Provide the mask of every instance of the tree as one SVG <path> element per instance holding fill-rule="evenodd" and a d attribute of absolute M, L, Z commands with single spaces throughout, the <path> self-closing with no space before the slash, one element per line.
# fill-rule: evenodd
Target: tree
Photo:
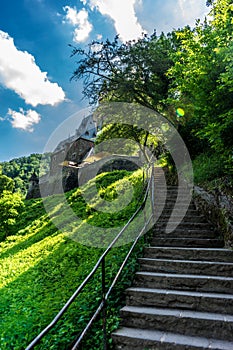
<path fill-rule="evenodd" d="M 14 181 L 10 178 L 4 175 L 0 175 L 0 211 L 1 215 L 0 222 L 0 240 L 5 239 L 10 232 L 11 227 L 16 223 L 16 220 L 20 212 L 20 209 L 24 206 L 23 202 L 22 197 L 19 193 L 13 193 L 14 187 Z"/>
<path fill-rule="evenodd" d="M 163 34 L 157 37 L 155 33 L 150 38 L 146 35 L 137 41 L 130 41 L 126 43 L 120 43 L 117 36 L 113 42 L 106 40 L 106 42 L 94 41 L 90 44 L 87 50 L 73 47 L 73 51 L 72 55 L 78 55 L 82 58 L 77 62 L 78 66 L 73 74 L 72 79 L 84 79 L 84 83 L 83 96 L 88 99 L 91 104 L 96 104 L 99 100 L 110 101 L 137 102 L 142 105 L 159 111 L 163 106 L 163 101 L 167 94 L 169 83 L 169 79 L 166 75 L 167 70 L 171 67 L 172 63 L 169 54 L 172 49 L 172 41 Z"/>
<path fill-rule="evenodd" d="M 191 131 L 192 135 L 200 140 L 205 140 L 205 145 L 220 154 L 224 154 L 225 160 L 231 158 L 232 138 L 231 136 L 233 128 L 232 124 L 233 110 L 232 104 L 233 96 L 233 46 L 232 41 L 233 23 L 232 19 L 233 13 L 233 8 L 232 1 L 228 0 L 218 0 L 216 1 L 210 1 L 212 18 L 208 21 L 206 20 L 202 24 L 199 20 L 193 29 L 186 27 L 176 32 L 176 36 L 179 43 L 179 49 L 174 53 L 172 57 L 174 64 L 170 69 L 168 74 L 172 82 L 170 89 L 168 102 L 177 106 L 182 106 L 186 112 L 184 123 L 187 128 L 192 124 Z"/>
<path fill-rule="evenodd" d="M 0 175 L 0 194 L 4 191 L 6 191 L 13 192 L 14 188 L 14 181 L 10 178 L 5 175 Z"/>
<path fill-rule="evenodd" d="M 167 96 L 169 84 L 169 79 L 166 73 L 173 63 L 169 57 L 170 51 L 174 49 L 171 36 L 166 36 L 162 33 L 158 38 L 155 33 L 149 37 L 146 35 L 137 41 L 130 41 L 126 43 L 120 43 L 117 36 L 113 42 L 108 41 L 104 42 L 95 41 L 91 43 L 86 51 L 85 50 L 73 47 L 73 55 L 78 55 L 82 58 L 77 62 L 78 66 L 71 79 L 83 79 L 84 88 L 83 93 L 92 105 L 98 102 L 135 102 L 141 105 L 157 111 L 161 111 L 165 109 L 164 101 Z M 97 139 L 97 143 L 104 139 L 108 139 L 112 137 L 122 137 L 136 141 L 140 147 L 145 156 L 144 148 L 148 143 L 156 145 L 157 142 L 152 141 L 148 131 L 142 130 L 132 125 L 127 125 L 122 122 L 118 124 L 107 125 Z"/>
<path fill-rule="evenodd" d="M 0 164 L 2 168 L 2 173 L 8 177 L 14 180 L 15 191 L 20 191 L 24 195 L 26 194 L 29 186 L 29 180 L 34 172 L 38 175 L 40 171 L 40 176 L 44 175 L 49 169 L 50 156 L 51 155 L 47 154 L 43 156 L 43 158 L 41 154 L 31 154 L 30 156 L 17 158 L 12 160 L 3 162 Z"/>

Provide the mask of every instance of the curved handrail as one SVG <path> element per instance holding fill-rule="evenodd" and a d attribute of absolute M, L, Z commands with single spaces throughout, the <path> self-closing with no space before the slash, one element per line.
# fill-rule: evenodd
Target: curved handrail
<path fill-rule="evenodd" d="M 35 337 L 31 343 L 27 346 L 25 350 L 29 350 L 33 349 L 48 332 L 55 326 L 62 316 L 80 293 L 89 281 L 94 275 L 101 264 L 102 266 L 102 281 L 104 272 L 104 280 L 105 278 L 105 258 L 110 251 L 123 234 L 126 229 L 138 214 L 144 207 L 150 190 L 151 185 L 153 186 L 153 169 L 152 167 L 150 179 L 147 185 L 146 191 L 141 205 L 137 209 L 131 217 L 126 224 L 120 231 L 101 256 L 92 270 L 77 289 L 66 303 L 49 324 L 43 329 L 39 335 Z M 107 293 L 103 293 L 102 301 L 96 310 L 94 314 L 90 320 L 87 325 L 78 338 L 78 339 L 72 349 L 75 350 L 82 340 L 86 333 L 89 329 L 93 322 L 104 307 L 105 303 L 109 296 L 119 277 L 119 276 L 128 260 L 135 246 L 142 235 L 146 227 L 151 220 L 153 216 L 153 211 L 151 215 L 146 222 L 136 238 L 125 259 L 117 273 Z M 106 287 L 102 285 L 103 289 Z"/>

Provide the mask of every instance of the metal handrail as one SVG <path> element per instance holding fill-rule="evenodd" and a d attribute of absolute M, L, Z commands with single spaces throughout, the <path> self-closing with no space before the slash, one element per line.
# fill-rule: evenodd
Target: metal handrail
<path fill-rule="evenodd" d="M 95 312 L 84 329 L 79 336 L 77 340 L 71 350 L 76 350 L 94 321 L 103 309 L 105 311 L 106 302 L 119 277 L 131 254 L 134 248 L 141 237 L 143 233 L 153 217 L 153 203 L 152 203 L 152 213 L 137 236 L 132 245 L 107 292 L 105 290 L 105 258 L 110 251 L 123 234 L 127 228 L 134 219 L 138 214 L 145 206 L 148 196 L 150 189 L 152 194 L 151 199 L 153 202 L 154 184 L 153 178 L 154 174 L 153 166 L 151 168 L 151 174 L 142 203 L 137 209 L 125 225 L 114 239 L 107 248 L 98 261 L 92 270 L 58 313 L 50 323 L 43 329 L 39 335 L 35 337 L 31 343 L 27 346 L 25 350 L 29 350 L 33 349 L 48 332 L 55 326 L 62 316 L 87 284 L 94 275 L 101 264 L 102 268 L 102 300 Z M 104 320 L 104 325 L 103 330 L 104 334 L 103 349 L 106 350 L 106 320 Z"/>

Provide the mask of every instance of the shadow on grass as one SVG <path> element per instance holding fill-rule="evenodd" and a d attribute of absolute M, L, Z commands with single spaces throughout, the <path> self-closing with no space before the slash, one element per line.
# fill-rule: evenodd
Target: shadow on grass
<path fill-rule="evenodd" d="M 47 326 L 93 268 L 103 251 L 99 249 L 82 246 L 60 235 L 60 239 L 55 241 L 51 238 L 49 254 L 22 273 L 13 281 L 0 290 L 1 296 L 0 308 L 1 318 L 0 324 L 1 330 L 1 349 L 23 350 L 42 329 Z M 101 295 L 101 273 L 99 269 L 95 276 L 85 288 L 52 331 L 48 333 L 35 349 L 45 350 L 49 349 L 58 350 L 66 350 L 70 349 L 71 344 L 84 327 L 100 301 Z M 134 275 L 139 248 L 135 253 L 113 293 L 108 304 L 108 333 L 118 326 L 119 321 L 118 312 L 124 301 L 124 291 L 131 283 Z M 129 248 L 128 245 L 123 247 L 114 248 L 106 261 L 106 280 L 108 287 L 115 275 Z M 101 321 L 97 321 L 85 340 L 82 350 L 100 350 L 102 340 Z"/>
<path fill-rule="evenodd" d="M 73 293 L 93 267 L 97 260 L 100 254 L 100 250 L 81 246 L 73 241 L 67 240 L 63 241 L 61 236 L 61 242 L 57 241 L 54 246 L 51 239 L 51 244 L 52 250 L 47 257 L 43 258 L 32 267 L 30 267 L 5 287 L 1 289 L 1 304 L 0 308 L 1 318 L 0 324 L 1 330 L 1 349 L 10 349 L 19 350 L 24 349 L 28 344 L 52 319 Z M 89 313 L 95 305 L 89 304 L 90 298 L 90 293 L 98 303 L 98 291 L 89 287 L 82 294 L 81 298 L 74 303 L 67 314 L 62 321 L 65 326 L 55 330 L 58 332 L 55 336 L 49 335 L 38 349 L 48 349 L 53 344 L 53 349 L 65 349 L 72 339 L 72 334 L 77 334 L 81 329 L 79 324 L 86 320 Z"/>

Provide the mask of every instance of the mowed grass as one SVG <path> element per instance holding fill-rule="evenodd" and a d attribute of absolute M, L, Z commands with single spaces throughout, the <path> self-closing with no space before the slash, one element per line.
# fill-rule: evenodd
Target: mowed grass
<path fill-rule="evenodd" d="M 60 232 L 45 211 L 42 199 L 37 199 L 25 201 L 25 208 L 14 229 L 13 234 L 0 244 L 0 265 L 1 269 L 0 290 L 0 327 L 1 331 L 0 342 L 0 349 L 24 349 L 35 336 L 50 322 L 92 269 L 103 252 L 110 238 L 106 239 L 103 235 L 95 240 L 96 228 L 112 228 L 114 233 L 119 231 L 136 209 L 140 203 L 139 199 L 143 188 L 141 171 L 130 173 L 123 170 L 99 175 L 95 181 L 91 181 L 82 189 L 74 190 L 66 194 L 66 200 L 81 220 L 75 229 L 75 234 L 80 233 L 82 240 L 69 238 L 66 231 L 66 224 Z M 100 270 L 87 286 L 52 332 L 48 334 L 36 349 L 68 349 L 85 324 L 99 302 L 101 297 L 101 274 Z M 117 327 L 118 323 L 117 311 L 123 299 L 123 291 L 130 281 L 135 270 L 136 252 L 114 291 L 112 299 L 109 303 L 108 314 L 108 332 Z M 113 249 L 106 261 L 107 283 L 109 284 L 124 258 L 128 249 L 130 238 L 125 244 Z M 101 349 L 101 324 L 97 322 L 92 332 L 86 339 L 83 345 L 83 349 Z M 51 208 L 51 216 L 62 223 L 62 202 L 57 201 L 58 195 L 46 199 Z M 93 191 L 93 196 L 88 204 L 84 199 L 83 194 L 88 189 L 89 193 Z M 119 203 L 115 204 L 121 195 L 127 205 L 118 211 Z M 105 211 L 109 204 L 112 205 L 110 212 Z M 88 226 L 89 233 L 85 232 Z M 129 182 L 131 187 L 127 190 Z M 87 239 L 87 244 L 82 243 Z"/>

